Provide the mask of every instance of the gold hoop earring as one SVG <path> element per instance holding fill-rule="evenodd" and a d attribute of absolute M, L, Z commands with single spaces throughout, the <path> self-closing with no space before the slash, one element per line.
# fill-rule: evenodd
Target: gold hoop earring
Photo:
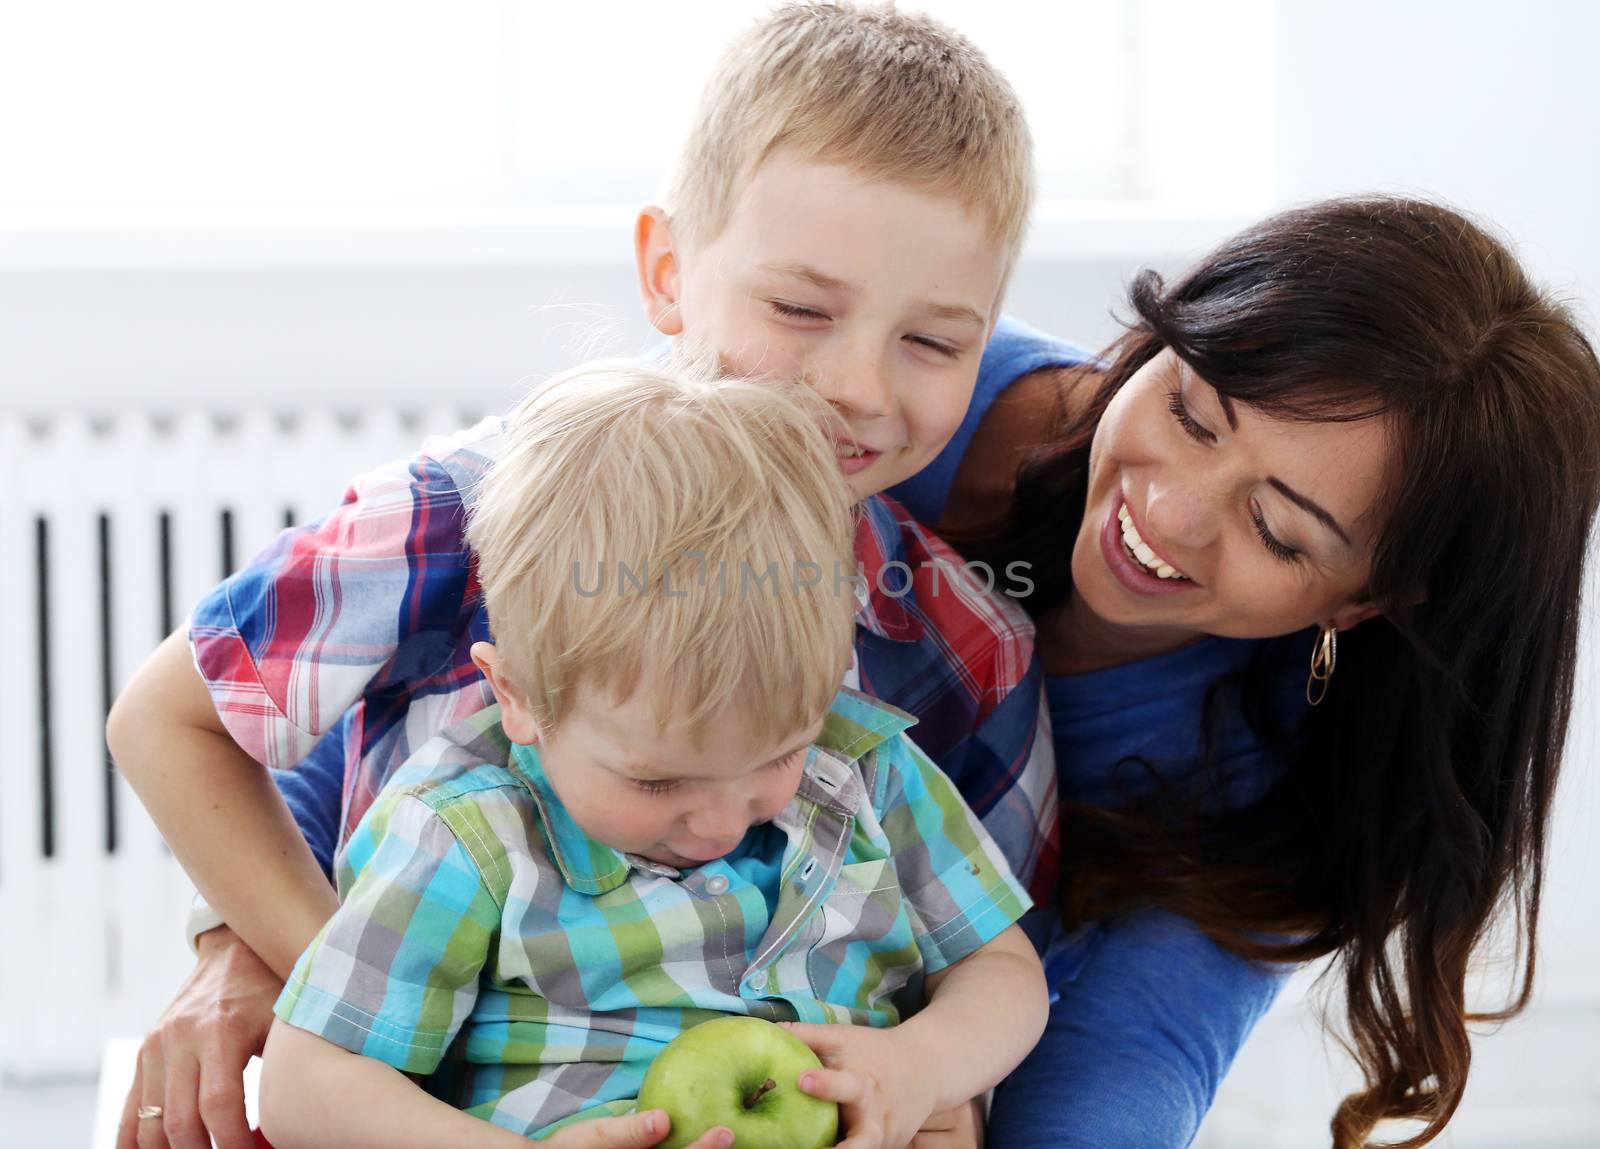
<path fill-rule="evenodd" d="M 1311 707 L 1319 705 L 1326 695 L 1336 665 L 1337 645 L 1337 628 L 1331 626 L 1323 629 L 1313 648 L 1310 663 L 1310 674 L 1307 681 L 1306 698 Z"/>

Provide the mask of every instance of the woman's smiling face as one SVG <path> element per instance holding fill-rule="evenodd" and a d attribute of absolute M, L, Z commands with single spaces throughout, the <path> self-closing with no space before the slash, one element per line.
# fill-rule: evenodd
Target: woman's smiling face
<path fill-rule="evenodd" d="M 1289 634 L 1314 624 L 1332 624 L 1346 629 L 1376 612 L 1363 598 L 1379 525 L 1375 519 L 1393 455 L 1389 422 L 1381 417 L 1342 423 L 1273 420 L 1221 396 L 1169 350 L 1163 350 L 1130 378 L 1108 405 L 1093 438 L 1085 516 L 1072 552 L 1073 584 L 1082 605 L 1113 626 L 1253 638 Z"/>

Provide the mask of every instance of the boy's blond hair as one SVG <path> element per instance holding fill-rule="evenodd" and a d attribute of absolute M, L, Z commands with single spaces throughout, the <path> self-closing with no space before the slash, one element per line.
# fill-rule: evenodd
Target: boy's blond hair
<path fill-rule="evenodd" d="M 747 736 L 767 741 L 795 734 L 822 715 L 839 686 L 849 661 L 855 614 L 852 502 L 826 428 L 834 416 L 823 400 L 799 385 L 717 377 L 709 362 L 679 360 L 657 369 L 626 361 L 594 363 L 560 375 L 529 393 L 509 419 L 506 446 L 474 493 L 467 532 L 503 667 L 545 731 L 553 730 L 570 709 L 575 688 L 599 688 L 624 701 L 643 683 L 655 691 L 658 721 L 682 721 L 698 734 L 707 720 L 735 700 Z"/>
<path fill-rule="evenodd" d="M 667 205 L 676 233 L 691 247 L 713 241 L 726 225 L 735 202 L 763 162 L 780 152 L 806 161 L 839 164 L 869 178 L 891 181 L 950 197 L 987 221 L 992 238 L 1006 251 L 1008 269 L 1014 265 L 1025 231 L 1033 193 L 1031 141 L 1020 104 L 1006 80 L 967 39 L 926 16 L 898 12 L 890 5 L 868 7 L 833 3 L 792 3 L 776 9 L 730 45 L 711 76 L 667 192 Z"/>

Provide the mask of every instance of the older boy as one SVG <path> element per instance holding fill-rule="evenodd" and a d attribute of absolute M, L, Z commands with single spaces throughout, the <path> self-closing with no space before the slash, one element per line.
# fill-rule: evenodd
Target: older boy
<path fill-rule="evenodd" d="M 1030 627 L 1016 608 L 949 576 L 953 553 L 877 492 L 913 474 L 939 451 L 961 420 L 1025 228 L 1031 175 L 1027 130 L 1011 90 L 972 46 L 923 17 L 833 5 L 788 5 L 733 44 L 712 80 L 665 206 L 642 212 L 635 239 L 642 297 L 656 328 L 749 373 L 807 380 L 843 418 L 837 462 L 861 502 L 856 547 L 866 578 L 851 675 L 862 689 L 915 715 L 917 743 L 958 786 L 1023 881 L 1050 883 L 1055 790 Z M 417 747 L 492 698 L 469 650 L 489 635 L 463 530 L 464 495 L 491 462 L 499 426 L 494 422 L 426 447 L 421 457 L 356 479 L 343 504 L 318 524 L 289 534 L 198 606 L 187 628 L 168 639 L 125 692 L 108 730 L 118 760 L 202 892 L 234 929 L 206 932 L 196 973 L 145 1048 L 124 1123 L 123 1149 L 132 1145 L 138 1104 L 167 1136 L 140 1142 L 199 1148 L 208 1129 L 224 1149 L 247 1145 L 237 1071 L 266 1030 L 266 998 L 337 903 L 323 871 L 387 778 Z M 278 770 L 288 810 L 262 765 Z"/>
<path fill-rule="evenodd" d="M 471 650 L 498 703 L 428 742 L 388 782 L 340 856 L 341 906 L 298 962 L 279 1003 L 263 1076 L 263 1130 L 277 1146 L 514 1144 L 575 1118 L 628 1112 L 650 1061 L 674 1035 L 718 1012 L 876 1028 L 827 1036 L 828 1068 L 805 1075 L 800 1088 L 842 1101 L 849 1147 L 906 1146 L 926 1119 L 992 1087 L 1021 1060 L 1043 1029 L 1046 996 L 1039 960 L 1015 923 L 1029 904 L 998 851 L 944 775 L 903 735 L 912 719 L 855 691 L 834 695 L 853 641 L 852 514 L 817 399 L 802 390 L 623 365 L 595 365 L 554 379 L 523 402 L 473 503 L 469 532 L 496 641 Z M 434 1075 L 427 1093 L 401 1074 Z M 493 1140 L 474 1116 L 511 1132 Z"/>

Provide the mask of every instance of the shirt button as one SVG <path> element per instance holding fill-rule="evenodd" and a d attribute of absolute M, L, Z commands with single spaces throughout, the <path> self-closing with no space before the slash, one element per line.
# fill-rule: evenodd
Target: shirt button
<path fill-rule="evenodd" d="M 751 989 L 759 991 L 765 988 L 769 979 L 766 971 L 758 971 L 748 978 L 747 983 Z"/>
<path fill-rule="evenodd" d="M 726 893 L 729 887 L 729 880 L 725 875 L 717 874 L 712 876 L 707 880 L 705 889 L 712 895 L 720 895 Z"/>

